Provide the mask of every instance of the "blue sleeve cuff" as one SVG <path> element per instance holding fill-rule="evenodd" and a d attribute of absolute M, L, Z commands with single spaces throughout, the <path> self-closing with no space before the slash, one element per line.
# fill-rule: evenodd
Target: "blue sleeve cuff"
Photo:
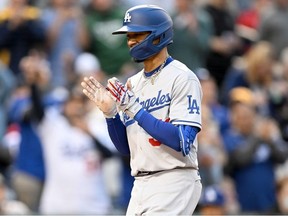
<path fill-rule="evenodd" d="M 141 109 L 140 110 L 134 117 L 134 118 L 138 123 L 139 121 L 141 118 L 141 117 L 145 111 L 143 108 Z"/>

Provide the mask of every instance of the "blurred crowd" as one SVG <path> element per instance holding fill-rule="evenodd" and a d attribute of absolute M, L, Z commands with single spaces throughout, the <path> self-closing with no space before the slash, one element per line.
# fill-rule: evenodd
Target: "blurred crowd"
<path fill-rule="evenodd" d="M 104 116 L 82 93 L 80 83 L 84 76 L 94 76 L 103 84 L 114 75 L 124 82 L 142 66 L 131 61 L 126 43 L 126 37 L 115 37 L 110 33 L 122 25 L 124 11 L 137 4 L 158 4 L 170 13 L 174 23 L 174 42 L 168 47 L 170 56 L 183 62 L 198 76 L 203 88 L 202 115 L 202 130 L 199 134 L 198 158 L 203 187 L 203 193 L 196 211 L 198 215 L 265 214 L 288 214 L 288 10 L 288 0 L 131 0 L 0 0 L 0 214 L 86 214 L 101 215 L 124 214 L 129 201 L 133 180 L 130 174 L 129 159 L 118 153 L 109 137 Z"/>

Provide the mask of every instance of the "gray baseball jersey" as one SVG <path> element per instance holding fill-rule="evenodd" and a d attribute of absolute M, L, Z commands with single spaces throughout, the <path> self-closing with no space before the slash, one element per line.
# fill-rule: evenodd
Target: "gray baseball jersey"
<path fill-rule="evenodd" d="M 201 107 L 202 91 L 200 83 L 198 79 L 194 73 L 182 63 L 174 59 L 158 73 L 155 77 L 149 78 L 145 77 L 142 70 L 129 79 L 132 85 L 132 90 L 136 96 L 138 101 L 144 108 L 147 111 L 155 117 L 160 120 L 169 122 L 175 125 L 189 125 L 197 127 L 201 129 Z M 151 171 L 168 170 L 181 167 L 198 169 L 197 152 L 198 144 L 196 138 L 188 156 L 184 157 L 181 152 L 178 152 L 154 139 L 144 129 L 139 126 L 135 120 L 129 118 L 125 115 L 123 118 L 124 124 L 126 125 L 131 157 L 131 162 L 132 175 L 136 175 L 138 171 Z"/>

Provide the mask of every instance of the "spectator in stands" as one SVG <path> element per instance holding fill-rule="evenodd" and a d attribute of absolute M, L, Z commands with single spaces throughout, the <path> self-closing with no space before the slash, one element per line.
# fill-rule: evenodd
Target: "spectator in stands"
<path fill-rule="evenodd" d="M 78 1 L 74 0 L 52 0 L 48 6 L 44 8 L 42 14 L 41 19 L 44 23 L 47 34 L 47 56 L 51 66 L 52 77 L 51 78 L 51 83 L 52 87 L 68 87 L 70 76 L 73 76 L 73 63 L 76 57 L 86 48 L 88 43 L 87 40 L 86 30 L 84 22 L 84 17 L 82 9 L 83 8 L 78 5 Z"/>
<path fill-rule="evenodd" d="M 26 204 L 33 213 L 38 213 L 39 203 L 45 178 L 45 171 L 41 140 L 38 135 L 37 127 L 44 114 L 39 108 L 42 102 L 39 98 L 38 94 L 45 92 L 50 76 L 50 71 L 46 61 L 38 52 L 34 52 L 34 53 L 23 58 L 20 63 L 20 67 L 23 72 L 24 82 L 14 90 L 12 97 L 10 99 L 10 108 L 9 112 L 10 122 L 5 140 L 8 147 L 9 145 L 13 158 L 13 164 L 11 176 L 11 185 L 16 194 L 16 198 Z M 14 134 L 14 136 L 10 136 L 9 134 Z M 15 136 L 17 133 L 19 137 Z"/>
<path fill-rule="evenodd" d="M 121 213 L 125 213 L 129 202 L 134 179 L 131 175 L 131 171 L 129 161 L 129 157 L 123 156 L 119 154 L 111 140 L 108 133 L 106 121 L 104 117 L 102 112 L 96 107 L 91 104 L 91 109 L 87 115 L 88 126 L 95 138 L 111 151 L 113 153 L 113 157 L 108 160 L 103 161 L 103 168 L 106 186 L 107 186 L 108 192 L 114 204 L 115 213 Z M 107 82 L 107 77 L 104 72 L 97 57 L 90 53 L 81 53 L 76 59 L 74 64 L 76 77 L 78 77 L 76 83 L 75 81 L 75 86 L 80 86 L 79 81 L 82 81 L 84 76 L 92 76 L 96 78 L 99 82 L 103 83 L 103 84 Z M 116 191 L 115 187 L 117 185 L 121 187 Z M 87 103 L 91 103 L 91 101 L 87 101 Z"/>
<path fill-rule="evenodd" d="M 0 56 L 4 64 L 7 64 L 17 78 L 17 82 L 21 82 L 23 78 L 19 64 L 21 59 L 28 54 L 31 49 L 42 47 L 43 44 L 45 44 L 45 34 L 44 27 L 40 20 L 40 12 L 38 8 L 29 5 L 27 0 L 10 0 L 7 7 L 3 8 L 0 12 Z"/>
<path fill-rule="evenodd" d="M 109 137 L 104 117 L 100 115 L 98 110 L 98 117 L 93 118 L 93 122 L 89 121 L 88 115 L 97 115 L 97 110 L 91 110 L 90 102 L 84 96 L 80 88 L 77 86 L 72 87 L 69 96 L 66 100 L 61 109 L 55 109 L 54 106 L 46 107 L 42 107 L 44 114 L 39 127 L 39 133 L 42 143 L 45 161 L 46 175 L 46 179 L 41 200 L 40 209 L 40 213 L 45 214 L 109 214 L 111 211 L 111 200 L 108 194 L 103 175 L 103 164 L 104 160 L 113 156 L 111 148 L 113 145 Z M 92 75 L 101 77 L 101 68 L 96 57 L 88 53 L 82 53 L 76 57 L 75 66 L 76 79 L 76 84 L 82 75 Z"/>
<path fill-rule="evenodd" d="M 236 33 L 240 38 L 242 42 L 242 50 L 239 55 L 242 55 L 249 50 L 249 49 L 253 44 L 259 40 L 259 28 L 263 18 L 268 12 L 272 5 L 272 1 L 270 0 L 256 0 L 252 1 L 248 1 L 251 2 L 249 6 L 240 12 L 240 13 L 236 18 Z"/>
<path fill-rule="evenodd" d="M 174 32 L 173 43 L 169 47 L 169 52 L 174 58 L 179 60 L 183 62 L 194 72 L 198 69 L 206 66 L 206 59 L 210 48 L 209 46 L 209 42 L 213 33 L 213 24 L 209 14 L 202 8 L 196 6 L 194 1 L 188 0 L 176 0 L 175 3 L 176 8 L 174 14 L 173 12 L 172 17 L 174 24 Z"/>
<path fill-rule="evenodd" d="M 207 4 L 204 8 L 209 14 L 211 16 L 213 23 L 213 29 L 214 29 L 212 38 L 210 41 L 210 51 L 207 58 L 206 68 L 208 69 L 216 81 L 218 88 L 221 88 L 223 80 L 226 74 L 228 69 L 231 65 L 232 59 L 236 52 L 239 48 L 239 40 L 235 33 L 235 21 L 228 8 L 227 0 L 209 0 Z"/>
<path fill-rule="evenodd" d="M 276 59 L 279 60 L 279 58 L 283 49 L 288 46 L 288 27 L 287 23 L 288 17 L 288 0 L 275 0 L 273 1 L 274 5 L 274 10 L 262 19 L 259 30 L 259 40 L 262 40 L 270 42 L 274 48 L 275 49 Z"/>
<path fill-rule="evenodd" d="M 266 115 L 270 115 L 269 100 L 269 92 L 273 79 L 273 68 L 275 61 L 274 54 L 274 50 L 270 43 L 263 41 L 259 41 L 251 47 L 249 51 L 243 56 L 240 66 L 236 64 L 231 67 L 226 77 L 221 90 L 221 98 L 223 103 L 227 105 L 229 100 L 229 93 L 233 88 L 238 87 L 245 87 L 250 88 L 255 96 L 255 103 L 261 114 Z"/>
<path fill-rule="evenodd" d="M 47 110 L 39 128 L 41 140 L 43 144 L 43 149 L 46 167 L 46 179 L 40 206 L 40 213 L 45 214 L 109 214 L 111 204 L 103 181 L 102 164 L 103 159 L 112 155 L 108 148 L 95 139 L 91 133 L 86 120 L 85 116 L 88 111 L 87 103 L 81 92 L 75 91 L 70 94 L 63 107 L 63 112 L 59 113 L 52 109 Z"/>
<path fill-rule="evenodd" d="M 131 58 L 127 50 L 126 37 L 118 38 L 112 36 L 111 32 L 115 29 L 122 27 L 123 17 L 123 11 L 120 6 L 116 4 L 116 1 L 110 0 L 92 0 L 87 9 L 85 13 L 86 17 L 86 23 L 89 34 L 89 42 L 90 49 L 89 51 L 98 57 L 103 70 L 106 74 L 106 76 L 110 77 L 117 74 L 119 75 L 121 69 L 126 62 L 130 61 Z"/>
<path fill-rule="evenodd" d="M 231 128 L 225 133 L 224 138 L 225 148 L 229 157 L 227 164 L 227 173 L 233 178 L 241 211 L 243 213 L 270 213 L 276 203 L 276 191 L 275 165 L 284 163 L 287 158 L 288 152 L 288 147 L 282 138 L 279 127 L 273 119 L 268 118 L 264 118 L 256 112 L 255 100 L 250 89 L 242 87 L 238 87 L 233 89 L 230 93 L 230 104 L 229 104 L 231 115 Z"/>

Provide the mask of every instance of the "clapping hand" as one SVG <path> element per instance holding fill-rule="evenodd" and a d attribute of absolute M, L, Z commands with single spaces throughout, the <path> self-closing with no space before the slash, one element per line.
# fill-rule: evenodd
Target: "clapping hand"
<path fill-rule="evenodd" d="M 103 113 L 106 118 L 110 118 L 114 117 L 117 113 L 116 105 L 115 101 L 111 98 L 107 91 L 105 87 L 100 84 L 94 77 L 90 76 L 89 78 L 84 76 L 84 80 L 80 83 L 83 88 L 83 92 L 90 100 L 94 102 L 97 106 Z"/>

